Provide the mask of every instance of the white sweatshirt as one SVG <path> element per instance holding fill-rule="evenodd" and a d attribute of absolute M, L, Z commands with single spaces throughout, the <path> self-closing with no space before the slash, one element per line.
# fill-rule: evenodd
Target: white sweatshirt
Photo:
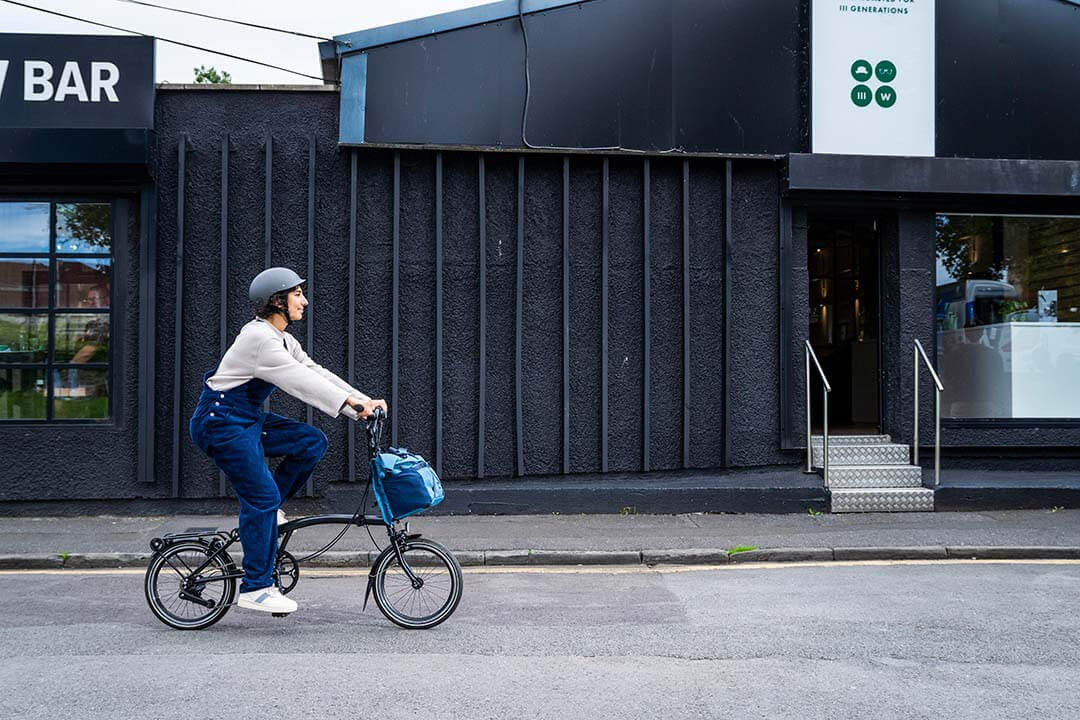
<path fill-rule="evenodd" d="M 299 343 L 290 333 L 279 330 L 270 322 L 261 318 L 256 318 L 243 326 L 240 332 L 221 360 L 215 374 L 206 381 L 213 391 L 225 391 L 257 378 L 272 384 L 289 394 L 333 417 L 338 417 L 346 400 L 350 396 L 362 401 L 371 399 L 333 373 L 317 364 L 304 352 Z M 347 406 L 343 409 L 349 417 L 355 418 L 355 411 Z"/>

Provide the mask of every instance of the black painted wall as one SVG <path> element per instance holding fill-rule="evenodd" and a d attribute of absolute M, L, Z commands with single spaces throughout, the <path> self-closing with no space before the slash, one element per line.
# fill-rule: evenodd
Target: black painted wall
<path fill-rule="evenodd" d="M 1074 91 L 1080 66 L 1080 6 L 1070 0 L 939 0 L 936 5 L 937 156 L 1049 159 L 1080 159 L 1080 134 L 1064 129 L 1060 119 L 1080 116 L 1080 95 Z"/>
<path fill-rule="evenodd" d="M 649 470 L 720 467 L 724 449 L 724 245 L 726 160 L 442 152 L 443 396 L 441 458 L 436 442 L 436 152 L 337 148 L 337 94 L 324 92 L 159 91 L 157 114 L 158 264 L 156 466 L 154 493 L 171 490 L 172 444 L 179 441 L 178 495 L 183 498 L 214 497 L 221 491 L 217 471 L 188 438 L 186 424 L 197 401 L 202 377 L 220 357 L 221 144 L 229 136 L 227 327 L 230 341 L 249 316 L 246 285 L 264 265 L 266 136 L 272 137 L 270 248 L 272 263 L 306 268 L 309 137 L 316 137 L 315 265 L 309 318 L 289 329 L 305 344 L 306 323 L 314 322 L 314 346 L 306 349 L 317 361 L 346 378 L 350 302 L 355 306 L 355 385 L 375 397 L 393 397 L 392 347 L 395 162 L 399 176 L 399 294 L 397 442 L 437 461 L 446 479 L 592 473 L 602 470 L 602 270 L 604 174 L 608 185 L 608 470 L 614 474 L 645 470 L 647 441 Z M 777 168 L 772 162 L 733 163 L 733 304 L 746 309 L 728 331 L 737 385 L 765 377 L 762 391 L 741 391 L 731 401 L 733 465 L 764 465 L 791 460 L 777 449 Z M 180 429 L 172 424 L 177 224 L 178 146 L 186 133 L 183 318 Z M 356 430 L 355 479 L 348 476 L 347 421 L 314 413 L 313 423 L 329 435 L 330 451 L 315 472 L 314 491 L 367 476 L 361 430 Z M 569 434 L 563 435 L 563 162 L 568 168 Z M 645 180 L 649 187 L 649 435 L 644 425 Z M 356 295 L 348 295 L 351 153 L 356 152 Z M 520 427 L 517 422 L 515 358 L 518 253 L 522 247 Z M 683 239 L 689 244 L 689 378 L 683 373 Z M 279 392 L 273 396 L 272 411 L 304 420 L 305 406 Z M 479 337 L 481 259 L 486 269 L 486 336 Z M 483 163 L 486 246 L 480 247 L 479 174 Z M 482 468 L 478 463 L 481 381 L 485 391 Z M 688 429 L 683 427 L 683 382 L 691 387 Z M 519 172 L 524 169 L 522 232 L 519 245 Z M 689 222 L 684 239 L 684 171 Z M 683 460 L 683 432 L 689 432 L 689 456 Z M 481 347 L 485 353 L 486 375 L 479 377 Z M 524 465 L 516 462 L 520 431 Z"/>
<path fill-rule="evenodd" d="M 525 22 L 529 48 L 530 99 L 526 133 L 529 145 L 592 148 L 619 147 L 658 151 L 674 148 L 694 152 L 773 153 L 795 152 L 808 147 L 807 125 L 799 110 L 809 83 L 806 31 L 806 0 L 648 0 L 594 0 L 526 15 Z M 525 43 L 517 17 L 368 49 L 365 142 L 523 147 L 522 111 L 525 101 Z"/>

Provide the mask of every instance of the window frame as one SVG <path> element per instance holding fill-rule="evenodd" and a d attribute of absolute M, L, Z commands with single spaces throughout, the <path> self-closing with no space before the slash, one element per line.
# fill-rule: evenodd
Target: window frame
<path fill-rule="evenodd" d="M 120 255 L 116 246 L 118 222 L 117 212 L 118 204 L 116 195 L 70 194 L 56 193 L 37 195 L 0 195 L 0 202 L 27 203 L 49 203 L 49 252 L 0 252 L 3 258 L 48 258 L 49 268 L 47 319 L 48 347 L 45 361 L 40 363 L 8 363 L 0 367 L 16 369 L 39 369 L 44 371 L 46 386 L 46 416 L 41 418 L 0 419 L 0 427 L 27 426 L 55 426 L 112 427 L 117 421 L 115 399 L 118 375 L 116 365 L 118 340 L 116 336 L 118 259 Z M 78 203 L 108 204 L 110 209 L 109 227 L 110 247 L 108 253 L 85 253 L 57 252 L 56 240 L 57 230 L 56 225 L 57 205 Z M 107 361 L 88 363 L 54 363 L 56 314 L 90 314 L 107 315 L 109 322 L 109 344 Z M 106 372 L 109 390 L 106 416 L 99 418 L 56 418 L 54 408 L 55 395 L 54 391 L 53 370 L 77 369 Z M 62 259 L 108 258 L 110 270 L 109 293 L 109 306 L 106 313 L 100 309 L 76 308 L 60 308 L 57 303 L 58 297 L 59 263 Z M 24 315 L 41 314 L 41 308 L 0 308 L 0 314 Z"/>
<path fill-rule="evenodd" d="M 1080 414 L 1073 418 L 1051 417 L 993 418 L 978 417 L 962 418 L 941 416 L 942 427 L 946 428 L 991 430 L 1000 429 L 1076 428 L 1080 428 Z M 943 215 L 998 218 L 1008 219 L 1013 218 L 1042 218 L 1076 220 L 1080 224 L 1080 213 L 1056 212 L 992 212 L 957 209 L 947 210 L 933 209 L 934 219 Z M 935 331 L 933 338 L 933 358 L 938 356 L 938 335 Z M 933 244 L 934 262 L 937 263 L 937 238 L 935 233 Z M 938 286 L 934 278 L 934 296 L 936 301 Z"/>

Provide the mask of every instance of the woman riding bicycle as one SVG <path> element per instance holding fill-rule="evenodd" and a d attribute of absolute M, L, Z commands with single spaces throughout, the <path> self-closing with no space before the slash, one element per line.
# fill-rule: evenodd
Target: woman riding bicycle
<path fill-rule="evenodd" d="M 248 291 L 257 316 L 245 325 L 213 371 L 205 373 L 201 397 L 188 426 L 191 438 L 229 478 L 240 501 L 239 534 L 243 552 L 243 576 L 237 601 L 239 607 L 274 613 L 288 613 L 297 610 L 297 602 L 280 594 L 272 580 L 277 554 L 278 525 L 286 521 L 280 506 L 302 487 L 327 449 L 327 437 L 317 428 L 261 409 L 261 405 L 277 387 L 334 418 L 342 413 L 366 419 L 377 406 L 387 410 L 386 401 L 368 397 L 328 370 L 315 363 L 286 329 L 289 323 L 300 320 L 308 303 L 300 286 L 305 281 L 289 268 L 274 267 L 257 274 Z M 273 475 L 263 457 L 282 457 Z"/>

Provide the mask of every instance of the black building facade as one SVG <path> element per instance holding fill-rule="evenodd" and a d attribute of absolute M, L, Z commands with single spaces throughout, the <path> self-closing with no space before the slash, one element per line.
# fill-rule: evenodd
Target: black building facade
<path fill-rule="evenodd" d="M 1080 142 L 1061 119 L 1080 114 L 1080 99 L 1061 90 L 1080 67 L 1080 7 L 1062 1 L 936 2 L 934 154 L 925 157 L 816 152 L 813 127 L 812 7 L 805 2 L 728 3 L 593 1 L 577 3 L 500 3 L 429 19 L 422 34 L 409 24 L 348 35 L 322 49 L 325 75 L 342 87 L 157 87 L 151 128 L 0 128 L 0 305 L 0 443 L 9 467 L 0 497 L 3 512 L 217 510 L 232 507 L 231 487 L 186 435 L 202 379 L 250 316 L 246 284 L 264 266 L 288 265 L 308 279 L 309 317 L 289 328 L 316 360 L 392 406 L 392 441 L 429 457 L 447 483 L 447 512 L 799 510 L 827 508 L 846 472 L 842 457 L 832 463 L 833 482 L 807 470 L 807 386 L 813 436 L 823 431 L 821 383 L 807 348 L 832 386 L 828 423 L 832 435 L 910 448 L 915 439 L 916 339 L 946 386 L 938 406 L 926 363 L 919 380 L 919 486 L 941 507 L 1076 505 L 1080 403 L 1071 390 L 1080 353 L 1071 328 L 1080 321 Z M 312 505 L 355 504 L 368 473 L 361 429 L 277 393 L 271 410 L 311 422 L 328 434 L 331 447 L 305 492 Z M 941 407 L 941 472 L 934 488 L 935 408 Z M 522 123 L 526 95 L 523 21 L 528 34 L 529 113 Z M 910 455 L 878 464 L 914 465 Z"/>

